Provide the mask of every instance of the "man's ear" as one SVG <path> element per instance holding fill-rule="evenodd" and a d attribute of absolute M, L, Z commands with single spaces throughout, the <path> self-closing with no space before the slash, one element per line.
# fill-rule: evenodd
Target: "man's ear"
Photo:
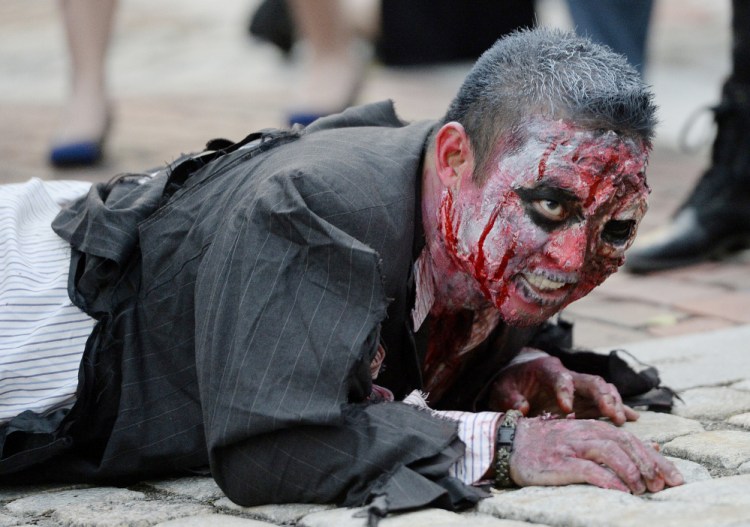
<path fill-rule="evenodd" d="M 473 154 L 467 133 L 460 123 L 453 121 L 442 126 L 435 136 L 436 173 L 445 187 L 452 188 L 459 186 L 463 177 L 471 177 L 473 169 Z"/>

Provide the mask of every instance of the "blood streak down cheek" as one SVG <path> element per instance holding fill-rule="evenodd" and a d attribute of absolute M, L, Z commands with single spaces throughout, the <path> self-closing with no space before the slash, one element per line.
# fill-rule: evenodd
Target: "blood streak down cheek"
<path fill-rule="evenodd" d="M 451 193 L 447 192 L 442 199 L 439 211 L 438 229 L 442 232 L 448 254 L 454 261 L 454 263 L 459 263 L 458 252 L 458 244 L 456 232 L 460 224 L 460 219 L 454 219 L 453 214 L 453 197 Z"/>
<path fill-rule="evenodd" d="M 465 252 L 459 245 L 459 232 L 461 228 L 461 217 L 455 214 L 454 202 L 452 193 L 448 192 L 442 198 L 439 215 L 439 228 L 443 235 L 447 252 L 455 264 L 462 269 L 470 269 L 474 271 L 475 276 L 483 276 L 486 258 L 484 250 L 484 245 L 497 220 L 499 209 L 494 210 L 489 216 L 487 223 L 483 226 L 478 238 L 476 250 L 472 252 Z M 467 228 L 479 228 L 470 225 Z"/>
<path fill-rule="evenodd" d="M 508 198 L 481 218 L 486 218 L 485 222 L 475 217 L 476 223 L 462 225 L 460 216 L 456 212 L 452 194 L 447 192 L 441 202 L 439 214 L 439 230 L 442 232 L 447 253 L 457 267 L 472 276 L 478 284 L 485 298 L 497 304 L 500 298 L 507 296 L 507 285 L 502 280 L 509 263 L 514 254 L 518 236 L 513 234 L 515 229 L 506 220 Z M 498 292 L 496 285 L 501 286 Z M 459 239 L 462 234 L 463 240 Z"/>

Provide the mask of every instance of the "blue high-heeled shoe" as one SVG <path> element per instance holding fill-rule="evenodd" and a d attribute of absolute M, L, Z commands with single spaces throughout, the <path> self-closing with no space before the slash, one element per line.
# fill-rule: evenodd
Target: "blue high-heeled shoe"
<path fill-rule="evenodd" d="M 100 162 L 103 156 L 104 144 L 109 133 L 111 122 L 111 116 L 108 115 L 106 121 L 104 129 L 99 137 L 91 140 L 83 140 L 57 144 L 52 146 L 49 153 L 49 161 L 54 167 L 61 168 L 83 167 L 95 165 Z"/>
<path fill-rule="evenodd" d="M 64 168 L 86 166 L 91 166 L 96 164 L 101 160 L 103 152 L 103 142 L 101 139 L 97 141 L 82 141 L 57 145 L 50 150 L 49 160 L 52 165 L 59 168 Z"/>

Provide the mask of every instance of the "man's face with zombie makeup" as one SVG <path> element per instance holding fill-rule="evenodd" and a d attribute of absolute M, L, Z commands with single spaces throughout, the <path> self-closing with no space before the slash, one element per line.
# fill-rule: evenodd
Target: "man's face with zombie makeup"
<path fill-rule="evenodd" d="M 530 325 L 543 322 L 571 302 L 584 296 L 603 281 L 623 263 L 625 249 L 630 246 L 646 207 L 647 188 L 644 173 L 647 156 L 647 147 L 640 141 L 620 136 L 611 131 L 594 131 L 578 127 L 568 122 L 540 119 L 529 123 L 527 141 L 514 147 L 509 137 L 501 138 L 496 157 L 490 164 L 483 185 L 463 179 L 458 190 L 444 195 L 440 207 L 439 227 L 450 257 L 460 269 L 473 277 L 485 297 L 499 309 L 504 320 L 511 325 Z"/>

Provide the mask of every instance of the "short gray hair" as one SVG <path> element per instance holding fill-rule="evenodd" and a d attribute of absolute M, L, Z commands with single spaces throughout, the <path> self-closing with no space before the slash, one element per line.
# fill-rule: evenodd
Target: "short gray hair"
<path fill-rule="evenodd" d="M 463 125 L 470 139 L 475 158 L 475 178 L 482 180 L 490 157 L 501 133 L 505 131 L 524 134 L 519 126 L 525 117 L 536 114 L 555 119 L 567 118 L 587 128 L 613 130 L 621 134 L 642 138 L 650 148 L 656 122 L 656 109 L 651 92 L 638 73 L 623 57 L 604 46 L 596 44 L 571 32 L 544 28 L 517 31 L 499 40 L 477 60 L 449 108 L 442 123 L 457 121 Z"/>

